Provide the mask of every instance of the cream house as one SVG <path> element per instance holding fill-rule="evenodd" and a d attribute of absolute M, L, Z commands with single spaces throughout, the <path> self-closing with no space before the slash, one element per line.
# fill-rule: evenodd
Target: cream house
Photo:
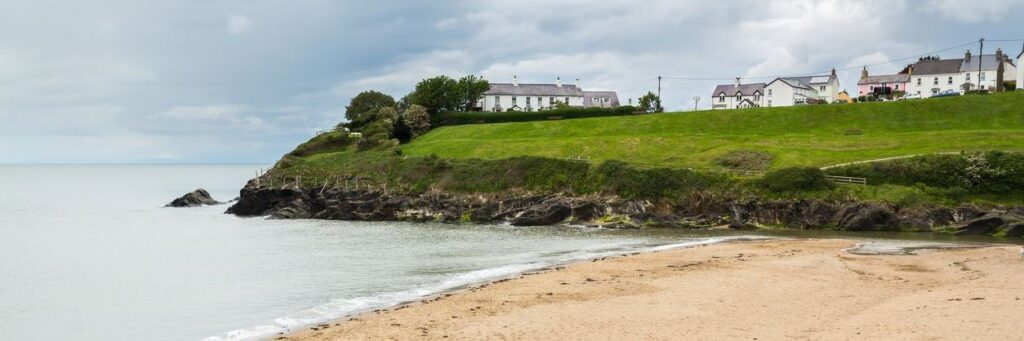
<path fill-rule="evenodd" d="M 718 85 L 715 89 L 712 95 L 712 109 L 732 109 L 758 107 L 762 106 L 765 83 L 745 84 L 741 84 L 740 78 L 736 78 L 735 84 Z"/>
<path fill-rule="evenodd" d="M 807 104 L 811 100 L 819 100 L 830 104 L 839 98 L 840 84 L 834 68 L 829 75 L 777 78 L 769 83 L 741 84 L 739 77 L 734 84 L 718 85 L 712 95 L 712 109 L 732 109 L 752 107 L 769 107 L 790 106 Z"/>

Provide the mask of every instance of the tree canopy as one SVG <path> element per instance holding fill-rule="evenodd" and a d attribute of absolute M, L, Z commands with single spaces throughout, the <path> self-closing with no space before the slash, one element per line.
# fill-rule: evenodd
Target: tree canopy
<path fill-rule="evenodd" d="M 662 112 L 664 109 L 661 104 L 660 98 L 651 91 L 639 98 L 639 106 L 641 110 L 648 112 Z"/>
<path fill-rule="evenodd" d="M 360 93 L 351 99 L 350 103 L 346 108 L 345 117 L 348 121 L 347 126 L 351 129 L 356 129 L 361 127 L 373 120 L 369 117 L 365 117 L 367 113 L 388 107 L 394 107 L 396 104 L 394 99 L 389 95 L 373 90 L 369 90 Z"/>
<path fill-rule="evenodd" d="M 414 91 L 409 96 L 409 103 L 423 106 L 431 115 L 446 111 L 469 111 L 474 107 L 479 99 L 490 87 L 488 81 L 472 75 L 456 80 L 446 76 L 439 76 L 422 80 L 416 86 Z"/>

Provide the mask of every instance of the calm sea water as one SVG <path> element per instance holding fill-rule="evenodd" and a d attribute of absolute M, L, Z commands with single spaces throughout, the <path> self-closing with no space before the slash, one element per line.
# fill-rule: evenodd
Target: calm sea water
<path fill-rule="evenodd" d="M 735 234 L 662 230 L 622 231 L 565 227 L 520 228 L 498 225 L 463 225 L 274 220 L 223 215 L 226 205 L 200 208 L 162 208 L 172 199 L 198 187 L 206 188 L 217 200 L 230 200 L 259 166 L 188 166 L 0 166 L 0 339 L 57 340 L 164 340 L 241 339 L 275 334 L 286 329 L 398 303 L 488 280 L 560 263 L 631 251 L 716 242 L 733 238 Z"/>

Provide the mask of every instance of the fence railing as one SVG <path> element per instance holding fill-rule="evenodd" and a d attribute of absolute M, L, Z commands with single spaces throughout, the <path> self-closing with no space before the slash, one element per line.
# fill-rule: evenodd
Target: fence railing
<path fill-rule="evenodd" d="M 839 176 L 827 175 L 826 177 L 834 182 L 841 184 L 847 184 L 866 185 L 867 183 L 867 178 L 857 177 Z"/>

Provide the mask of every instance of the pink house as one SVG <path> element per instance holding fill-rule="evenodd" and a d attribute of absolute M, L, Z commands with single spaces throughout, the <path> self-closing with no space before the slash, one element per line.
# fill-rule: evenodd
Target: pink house
<path fill-rule="evenodd" d="M 870 94 L 879 95 L 889 95 L 896 91 L 906 92 L 910 78 L 910 74 L 881 75 L 875 76 L 869 76 L 866 67 L 865 67 L 858 82 L 858 96 L 865 96 Z"/>

